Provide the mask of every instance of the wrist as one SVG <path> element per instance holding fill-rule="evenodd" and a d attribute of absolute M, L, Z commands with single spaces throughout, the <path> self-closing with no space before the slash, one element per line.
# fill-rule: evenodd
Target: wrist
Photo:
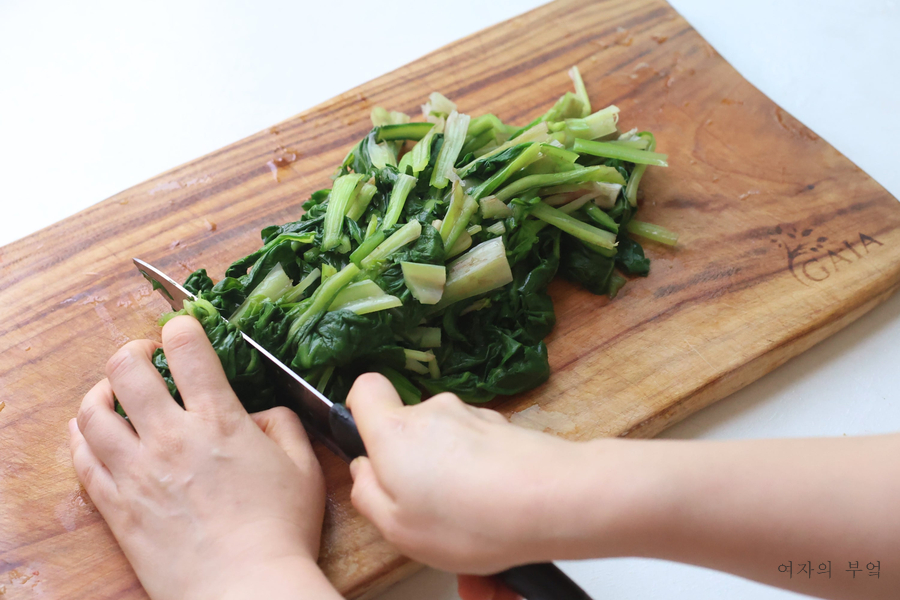
<path fill-rule="evenodd" d="M 571 560 L 623 556 L 645 556 L 660 534 L 668 512 L 665 474 L 654 457 L 657 447 L 644 442 L 612 438 L 585 442 L 566 442 L 565 456 L 560 456 L 544 488 L 544 522 L 538 531 L 539 537 L 535 544 L 542 554 L 535 559 L 543 561 L 565 559 Z"/>
<path fill-rule="evenodd" d="M 191 596 L 198 599 L 214 598 L 226 600 L 240 600 L 253 597 L 262 597 L 274 600 L 297 598 L 301 596 L 305 598 L 340 599 L 340 595 L 328 580 L 315 561 L 306 555 L 286 556 L 253 566 L 242 567 L 234 570 L 233 574 L 223 578 L 213 593 Z"/>

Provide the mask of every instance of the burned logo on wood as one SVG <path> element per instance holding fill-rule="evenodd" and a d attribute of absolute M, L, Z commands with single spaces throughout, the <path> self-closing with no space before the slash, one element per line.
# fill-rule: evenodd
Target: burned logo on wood
<path fill-rule="evenodd" d="M 834 274 L 867 256 L 872 250 L 884 244 L 873 236 L 859 231 L 853 236 L 837 240 L 830 239 L 823 235 L 816 235 L 812 228 L 800 229 L 793 226 L 783 227 L 779 225 L 772 230 L 774 234 L 783 236 L 780 241 L 773 237 L 770 241 L 785 249 L 790 273 L 800 283 L 807 286 L 827 279 Z"/>

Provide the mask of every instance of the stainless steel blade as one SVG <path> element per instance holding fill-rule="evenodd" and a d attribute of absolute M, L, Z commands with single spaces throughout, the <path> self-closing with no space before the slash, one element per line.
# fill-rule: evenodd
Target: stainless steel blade
<path fill-rule="evenodd" d="M 293 409 L 301 418 L 308 430 L 315 434 L 318 439 L 337 455 L 346 458 L 332 438 L 329 416 L 333 403 L 296 373 L 250 337 L 242 332 L 243 339 L 263 356 L 275 379 L 276 392 L 280 403 Z M 184 300 L 195 300 L 196 297 L 160 270 L 144 261 L 134 258 L 133 262 L 141 273 L 175 310 L 182 309 Z"/>

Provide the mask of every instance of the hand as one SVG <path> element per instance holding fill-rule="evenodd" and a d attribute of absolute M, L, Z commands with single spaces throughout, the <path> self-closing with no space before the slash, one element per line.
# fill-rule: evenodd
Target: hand
<path fill-rule="evenodd" d="M 350 465 L 354 481 L 351 498 L 355 507 L 381 530 L 386 539 L 411 558 L 448 571 L 472 574 L 492 574 L 516 564 L 552 559 L 552 542 L 557 533 L 553 517 L 555 495 L 580 476 L 571 454 L 576 444 L 511 425 L 497 412 L 468 406 L 451 394 L 440 394 L 417 406 L 405 408 L 389 381 L 378 374 L 366 374 L 357 379 L 347 398 L 349 403 L 370 457 L 357 459 Z"/>
<path fill-rule="evenodd" d="M 183 316 L 171 320 L 163 330 L 163 346 L 186 409 L 177 406 L 149 358 L 158 345 L 146 340 L 130 342 L 107 362 L 107 376 L 85 396 L 77 417 L 69 423 L 71 450 L 76 473 L 121 546 L 148 594 L 154 599 L 248 597 L 248 593 L 274 597 L 316 587 L 337 597 L 316 565 L 324 510 L 324 479 L 301 424 L 294 413 L 283 407 L 248 416 L 232 390 L 213 349 L 196 319 Z M 131 425 L 114 411 L 114 393 L 128 415 Z"/>

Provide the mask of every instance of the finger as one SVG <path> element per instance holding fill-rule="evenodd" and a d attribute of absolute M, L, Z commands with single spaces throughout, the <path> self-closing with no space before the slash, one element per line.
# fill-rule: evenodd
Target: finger
<path fill-rule="evenodd" d="M 107 362 L 106 371 L 111 387 L 140 437 L 152 432 L 170 428 L 182 412 L 172 398 L 165 382 L 151 361 L 152 355 L 158 347 L 157 343 L 147 340 L 139 340 L 130 342 L 118 350 Z"/>
<path fill-rule="evenodd" d="M 520 600 L 519 596 L 507 588 L 493 577 L 486 577 L 460 574 L 457 578 L 458 580 L 458 594 L 462 600 Z"/>
<path fill-rule="evenodd" d="M 87 441 L 93 453 L 105 464 L 113 467 L 128 460 L 136 448 L 139 440 L 134 430 L 114 409 L 115 400 L 109 380 L 104 378 L 92 388 L 84 397 L 77 415 L 77 427 L 79 432 Z"/>
<path fill-rule="evenodd" d="M 351 492 L 351 501 L 356 510 L 377 527 L 385 538 L 390 540 L 389 532 L 394 521 L 394 502 L 390 495 L 381 487 L 370 460 L 366 457 L 358 457 L 351 462 L 350 469 L 353 485 Z"/>
<path fill-rule="evenodd" d="M 382 375 L 377 373 L 366 373 L 357 378 L 348 394 L 346 403 L 352 412 L 361 436 L 366 445 L 375 441 L 377 432 L 385 432 L 386 419 L 394 410 L 403 408 L 403 403 L 390 381 Z"/>
<path fill-rule="evenodd" d="M 116 490 L 116 485 L 110 472 L 91 450 L 89 444 L 80 431 L 76 419 L 71 419 L 68 423 L 69 434 L 70 438 L 69 443 L 73 464 L 77 477 L 96 505 L 100 508 L 103 504 Z"/>
<path fill-rule="evenodd" d="M 284 407 L 278 407 L 249 415 L 253 420 L 268 437 L 277 443 L 298 467 L 304 471 L 308 471 L 310 464 L 316 460 L 308 437 L 297 415 L 289 409 Z"/>
<path fill-rule="evenodd" d="M 243 414 L 245 411 L 233 391 L 223 369 L 221 361 L 210 343 L 202 326 L 195 318 L 188 316 L 178 316 L 166 323 L 162 332 L 163 345 L 173 377 L 182 397 L 186 409 L 190 411 L 204 411 L 216 414 Z"/>
<path fill-rule="evenodd" d="M 498 412 L 492 409 L 467 406 L 476 416 L 483 420 L 494 423 L 501 424 L 508 424 L 509 422 L 505 416 Z"/>

